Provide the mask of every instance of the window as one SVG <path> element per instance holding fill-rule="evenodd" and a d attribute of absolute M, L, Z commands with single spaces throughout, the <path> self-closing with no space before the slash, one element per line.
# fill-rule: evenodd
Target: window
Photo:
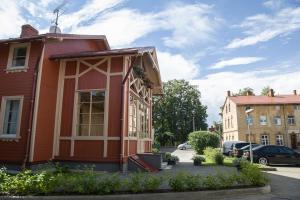
<path fill-rule="evenodd" d="M 277 135 L 276 138 L 276 145 L 284 146 L 282 145 L 284 145 L 283 140 L 283 135 Z"/>
<path fill-rule="evenodd" d="M 288 125 L 295 125 L 295 120 L 294 116 L 288 116 L 287 121 L 288 119 Z"/>
<path fill-rule="evenodd" d="M 10 51 L 8 60 L 8 64 L 7 69 L 12 70 L 14 69 L 27 68 L 28 66 L 29 53 L 30 45 L 29 43 L 23 43 L 19 44 L 12 44 L 10 47 Z"/>
<path fill-rule="evenodd" d="M 148 133 L 149 126 L 148 125 L 149 119 L 148 114 L 149 116 L 149 111 L 146 105 L 145 105 L 141 103 L 139 105 L 139 117 L 140 121 L 139 126 L 140 124 L 139 131 L 140 135 L 139 136 L 140 138 L 144 138 L 147 137 Z"/>
<path fill-rule="evenodd" d="M 226 112 L 227 114 L 227 104 L 225 107 Z"/>
<path fill-rule="evenodd" d="M 281 117 L 279 116 L 275 116 L 273 119 L 273 123 L 276 125 L 280 126 L 281 124 Z"/>
<path fill-rule="evenodd" d="M 135 100 L 131 95 L 130 97 L 129 114 L 129 136 L 134 137 L 138 136 L 137 135 L 137 100 Z"/>
<path fill-rule="evenodd" d="M 275 108 L 278 112 L 280 109 L 280 105 L 276 105 Z"/>
<path fill-rule="evenodd" d="M 264 145 L 269 145 L 269 140 L 268 135 L 262 135 L 261 138 L 261 144 Z"/>
<path fill-rule="evenodd" d="M 79 117 L 78 118 L 78 125 L 77 123 L 78 128 L 77 135 L 80 136 L 103 136 L 104 128 L 104 114 L 105 92 L 101 91 L 89 91 L 85 92 L 79 92 L 79 96 L 78 113 Z"/>
<path fill-rule="evenodd" d="M 253 117 L 250 115 L 246 117 L 246 124 L 253 125 Z"/>
<path fill-rule="evenodd" d="M 249 105 L 245 107 L 245 110 L 250 110 L 251 109 L 251 105 L 250 107 Z"/>
<path fill-rule="evenodd" d="M 230 112 L 231 108 L 230 110 L 230 102 L 228 105 L 228 109 L 229 111 L 227 112 Z"/>
<path fill-rule="evenodd" d="M 233 116 L 231 116 L 231 128 L 233 128 Z"/>
<path fill-rule="evenodd" d="M 0 136 L 6 138 L 18 138 L 20 135 L 20 128 L 21 116 L 23 101 L 23 96 L 16 96 L 14 97 L 3 97 L 2 100 L 1 108 L 0 125 L 1 129 L 0 132 Z"/>
<path fill-rule="evenodd" d="M 228 119 L 227 124 L 228 128 L 230 128 L 230 120 L 228 116 L 228 118 L 227 121 Z"/>
<path fill-rule="evenodd" d="M 300 110 L 300 105 L 294 105 L 294 110 Z"/>
<path fill-rule="evenodd" d="M 261 116 L 260 117 L 260 125 L 267 125 L 267 116 L 263 115 Z"/>

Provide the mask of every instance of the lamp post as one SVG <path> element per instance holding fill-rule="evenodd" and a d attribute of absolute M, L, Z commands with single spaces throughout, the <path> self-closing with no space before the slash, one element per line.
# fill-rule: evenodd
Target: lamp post
<path fill-rule="evenodd" d="M 250 148 L 249 147 L 250 155 L 250 160 L 252 164 L 253 162 L 253 156 L 252 147 L 251 138 L 250 123 L 250 113 L 254 111 L 254 109 L 248 109 L 245 111 L 247 118 L 248 134 L 249 138 L 249 142 Z"/>

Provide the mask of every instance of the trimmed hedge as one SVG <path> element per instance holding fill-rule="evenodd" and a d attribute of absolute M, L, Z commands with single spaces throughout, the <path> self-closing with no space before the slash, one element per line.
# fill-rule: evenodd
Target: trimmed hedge
<path fill-rule="evenodd" d="M 214 134 L 215 133 L 210 133 L 206 131 L 197 131 L 189 134 L 189 141 L 193 148 L 199 155 L 203 154 L 203 150 L 207 147 L 217 148 L 219 145 L 219 139 L 218 135 Z"/>

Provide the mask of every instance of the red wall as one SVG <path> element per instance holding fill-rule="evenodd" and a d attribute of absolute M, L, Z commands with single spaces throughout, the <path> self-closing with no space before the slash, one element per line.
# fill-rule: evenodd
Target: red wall
<path fill-rule="evenodd" d="M 29 68 L 26 72 L 6 73 L 5 70 L 7 65 L 9 50 L 9 45 L 5 44 L 6 45 L 0 44 L 0 101 L 2 98 L 2 96 L 24 96 L 23 105 L 22 117 L 21 122 L 20 132 L 21 138 L 17 141 L 4 141 L 0 140 L 0 161 L 4 161 L 14 163 L 22 163 L 24 159 L 26 150 L 26 146 L 27 140 L 29 119 L 31 104 L 32 89 L 33 85 L 34 75 L 34 69 L 37 63 L 39 55 L 41 55 L 42 47 L 43 46 L 41 42 L 32 42 L 30 50 L 29 64 Z"/>

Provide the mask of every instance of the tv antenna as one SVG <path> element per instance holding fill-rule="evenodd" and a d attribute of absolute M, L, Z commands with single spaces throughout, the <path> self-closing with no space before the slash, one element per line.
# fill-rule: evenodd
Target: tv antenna
<path fill-rule="evenodd" d="M 50 29 L 50 33 L 61 33 L 61 31 L 59 27 L 58 26 L 58 20 L 61 15 L 65 12 L 62 8 L 67 4 L 67 0 L 64 0 L 62 3 L 53 10 L 53 14 L 55 14 L 55 20 L 51 23 L 54 23 L 54 26 L 51 26 Z"/>

